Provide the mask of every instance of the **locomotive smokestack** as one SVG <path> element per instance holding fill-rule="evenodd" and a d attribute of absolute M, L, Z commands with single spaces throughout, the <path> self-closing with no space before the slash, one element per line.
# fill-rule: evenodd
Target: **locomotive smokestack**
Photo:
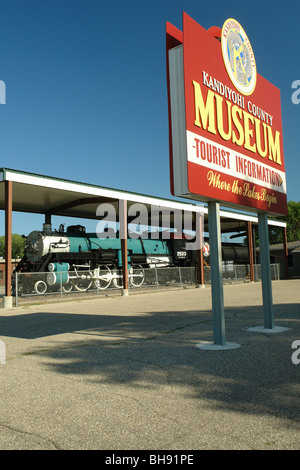
<path fill-rule="evenodd" d="M 51 234 L 52 230 L 52 225 L 51 223 L 49 224 L 44 223 L 43 226 L 43 232 L 46 234 Z"/>

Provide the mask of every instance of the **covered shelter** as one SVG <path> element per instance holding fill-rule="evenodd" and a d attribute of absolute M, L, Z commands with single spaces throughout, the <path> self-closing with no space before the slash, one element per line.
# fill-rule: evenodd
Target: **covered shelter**
<path fill-rule="evenodd" d="M 151 226 L 151 210 L 153 206 L 164 208 L 170 211 L 170 224 L 174 227 L 175 221 L 174 213 L 178 211 L 192 213 L 193 229 L 197 229 L 197 222 L 202 215 L 204 224 L 202 231 L 208 232 L 208 208 L 200 204 L 196 204 L 157 197 L 95 185 L 5 168 L 0 168 L 0 209 L 5 210 L 5 237 L 6 247 L 5 288 L 5 298 L 8 306 L 12 305 L 11 296 L 11 277 L 12 273 L 11 252 L 12 224 L 12 212 L 43 214 L 45 223 L 50 225 L 52 216 L 57 216 L 98 220 L 99 216 L 97 209 L 99 205 L 109 203 L 115 210 L 116 220 L 119 224 L 119 230 L 122 235 L 123 284 L 124 292 L 128 291 L 127 264 L 127 230 L 128 224 L 135 217 L 130 210 L 134 204 L 141 204 L 146 207 L 149 215 L 148 222 Z M 220 214 L 221 218 L 221 233 L 245 233 L 248 237 L 250 273 L 253 270 L 253 254 L 252 227 L 258 224 L 258 218 L 255 216 L 233 211 L 222 210 Z M 199 283 L 204 284 L 203 267 L 203 251 L 199 248 Z M 269 220 L 269 224 L 281 227 L 285 231 L 286 223 L 273 220 Z"/>

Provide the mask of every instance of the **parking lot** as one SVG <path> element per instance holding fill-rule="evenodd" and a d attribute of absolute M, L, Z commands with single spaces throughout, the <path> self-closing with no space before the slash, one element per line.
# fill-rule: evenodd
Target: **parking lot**
<path fill-rule="evenodd" d="M 256 449 L 299 449 L 299 390 L 300 364 L 293 363 L 292 356 L 300 359 L 292 345 L 296 340 L 300 340 L 300 280 L 273 281 L 274 323 L 287 329 L 279 333 L 251 332 L 248 328 L 263 325 L 261 282 L 224 285 L 226 328 L 226 341 L 240 344 L 238 349 L 214 351 L 197 349 L 198 342 L 212 342 L 213 334 L 210 287 L 134 294 L 127 297 L 118 296 L 26 306 L 10 309 L 2 309 L 0 313 L 0 339 L 5 346 L 5 364 L 0 364 L 1 386 L 0 449 L 86 449 L 147 450 Z"/>

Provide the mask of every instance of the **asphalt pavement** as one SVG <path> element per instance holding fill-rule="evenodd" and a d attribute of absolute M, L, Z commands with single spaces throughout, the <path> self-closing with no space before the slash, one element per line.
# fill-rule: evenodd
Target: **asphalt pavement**
<path fill-rule="evenodd" d="M 0 376 L 1 380 L 0 443 L 1 450 L 191 450 L 299 449 L 300 384 L 300 280 L 273 281 L 274 319 L 278 331 L 250 330 L 263 325 L 261 283 L 247 283 L 224 286 L 226 341 L 239 346 L 232 349 L 198 349 L 197 344 L 213 344 L 213 326 L 211 308 L 211 291 L 210 287 L 136 294 L 126 297 L 118 296 L 20 307 L 0 310 Z"/>

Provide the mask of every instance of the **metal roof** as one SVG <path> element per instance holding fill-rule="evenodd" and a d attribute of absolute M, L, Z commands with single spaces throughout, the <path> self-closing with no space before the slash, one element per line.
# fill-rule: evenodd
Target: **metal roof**
<path fill-rule="evenodd" d="M 288 241 L 287 244 L 287 249 L 292 252 L 295 252 L 300 249 L 300 242 L 299 240 L 297 241 Z M 281 243 L 276 243 L 278 244 L 274 244 L 270 245 L 270 251 L 279 251 L 283 250 L 283 244 Z"/>
<path fill-rule="evenodd" d="M 184 202 L 126 191 L 54 177 L 6 168 L 0 168 L 0 181 L 13 181 L 13 211 L 42 214 L 50 214 L 77 218 L 92 219 L 97 219 L 96 210 L 100 203 L 111 203 L 115 208 L 117 215 L 119 211 L 118 204 L 119 200 L 127 200 L 128 209 L 135 203 L 145 204 L 149 210 L 151 206 L 160 206 L 166 208 L 197 212 L 203 210 L 205 217 L 205 225 L 207 225 L 207 207 L 197 203 Z M 245 229 L 245 222 L 252 221 L 255 225 L 259 220 L 255 216 L 221 209 L 222 232 L 233 232 Z M 0 209 L 5 209 L 5 194 L 4 185 L 0 185 Z M 287 226 L 284 222 L 269 220 L 269 224 L 282 227 Z"/>

